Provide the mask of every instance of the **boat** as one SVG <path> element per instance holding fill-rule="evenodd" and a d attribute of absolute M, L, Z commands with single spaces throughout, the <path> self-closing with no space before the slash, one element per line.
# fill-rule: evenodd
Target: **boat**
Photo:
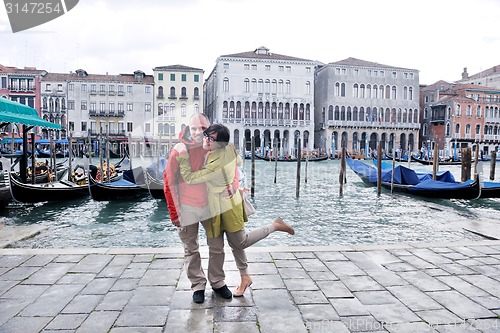
<path fill-rule="evenodd" d="M 405 154 L 401 156 L 396 156 L 394 157 L 386 153 L 385 154 L 385 158 L 383 159 L 390 160 L 395 160 L 396 162 L 400 162 L 405 163 L 403 162 L 408 162 L 408 160 L 409 156 Z"/>
<path fill-rule="evenodd" d="M 328 155 L 323 155 L 321 156 L 314 156 L 306 158 L 307 157 L 302 157 L 301 161 L 305 162 L 307 160 L 310 162 L 321 161 L 328 160 L 329 159 Z M 277 158 L 278 162 L 297 162 L 297 158 L 292 156 L 280 156 Z M 255 154 L 255 158 L 262 160 L 271 161 L 275 162 L 275 157 L 271 156 L 264 156 L 257 154 Z"/>
<path fill-rule="evenodd" d="M 91 165 L 88 175 L 88 186 L 92 199 L 98 201 L 130 200 L 143 198 L 149 194 L 148 189 L 145 183 L 139 184 L 133 181 L 138 181 L 137 177 L 133 174 L 135 169 L 124 171 L 122 177 L 116 180 L 112 180 L 108 182 L 103 182 L 96 180 L 97 168 L 96 166 Z"/>
<path fill-rule="evenodd" d="M 439 179 L 433 180 L 431 174 L 427 173 L 418 174 L 413 170 L 398 164 L 394 169 L 394 178 L 392 168 L 382 168 L 381 173 L 381 186 L 392 191 L 404 193 L 427 198 L 454 199 L 478 199 L 481 195 L 481 186 L 478 177 L 474 180 L 469 180 L 465 182 L 456 182 L 451 173 L 443 173 Z M 346 157 L 346 162 L 353 171 L 361 178 L 363 182 L 371 186 L 377 186 L 378 177 L 378 169 L 363 162 Z"/>
<path fill-rule="evenodd" d="M 88 196 L 89 192 L 87 184 L 79 184 L 66 180 L 62 180 L 39 184 L 26 184 L 22 183 L 17 175 L 10 173 L 10 189 L 12 197 L 15 201 L 25 203 L 34 203 L 50 201 L 64 201 L 82 198 Z"/>
<path fill-rule="evenodd" d="M 151 196 L 155 199 L 160 199 L 165 200 L 164 189 L 164 185 L 163 174 L 166 167 L 166 161 L 164 158 L 160 158 L 158 161 L 149 166 L 145 168 L 146 183 Z"/>
<path fill-rule="evenodd" d="M 432 159 L 428 160 L 416 157 L 416 156 L 411 155 L 411 160 L 422 164 L 425 165 L 433 165 L 433 163 L 434 163 Z M 460 165 L 463 163 L 460 161 L 454 161 L 451 159 L 448 159 L 444 160 L 439 160 L 439 165 Z"/>

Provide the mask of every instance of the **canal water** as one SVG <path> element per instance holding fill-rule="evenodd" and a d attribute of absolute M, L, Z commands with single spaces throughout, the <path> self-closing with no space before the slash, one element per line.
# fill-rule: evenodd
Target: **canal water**
<path fill-rule="evenodd" d="M 463 229 L 485 221 L 500 223 L 500 199 L 460 200 L 428 200 L 402 195 L 392 195 L 385 190 L 379 197 L 374 187 L 367 187 L 349 168 L 342 198 L 339 194 L 339 180 L 340 160 L 320 162 L 301 163 L 300 194 L 296 198 L 296 163 L 284 162 L 278 163 L 276 184 L 274 181 L 274 162 L 255 161 L 255 194 L 254 201 L 257 211 L 246 225 L 248 230 L 270 223 L 275 217 L 280 216 L 295 228 L 296 233 L 293 237 L 282 233 L 274 233 L 254 246 L 313 246 L 371 244 L 387 244 L 403 242 L 445 242 L 484 239 Z M 5 218 L 5 225 L 41 225 L 49 228 L 31 239 L 16 243 L 15 247 L 36 248 L 129 247 L 180 247 L 181 243 L 175 227 L 171 224 L 165 202 L 161 200 L 148 199 L 124 202 L 96 202 L 89 198 L 62 203 L 45 203 L 28 206 L 13 205 L 0 214 Z M 246 159 L 244 168 L 248 184 L 251 174 L 251 163 Z M 447 167 L 460 180 L 459 167 Z M 420 169 L 430 167 L 412 165 Z M 203 245 L 205 236 L 201 232 Z M 487 176 L 490 171 L 484 170 Z"/>

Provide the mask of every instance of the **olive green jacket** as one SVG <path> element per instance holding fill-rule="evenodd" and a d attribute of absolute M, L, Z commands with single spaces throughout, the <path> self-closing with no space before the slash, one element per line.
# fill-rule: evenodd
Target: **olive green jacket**
<path fill-rule="evenodd" d="M 229 144 L 227 146 L 210 152 L 204 165 L 199 171 L 193 172 L 189 162 L 189 155 L 186 153 L 182 154 L 177 157 L 179 164 L 181 175 L 186 183 L 191 184 L 206 183 L 208 195 L 208 203 L 211 215 L 211 219 L 207 231 L 207 237 L 219 237 L 223 231 L 234 232 L 244 229 L 244 224 L 248 219 L 243 209 L 242 198 L 238 190 L 229 198 L 225 191 L 228 185 L 233 183 L 237 166 L 243 162 L 237 153 L 233 145 Z"/>

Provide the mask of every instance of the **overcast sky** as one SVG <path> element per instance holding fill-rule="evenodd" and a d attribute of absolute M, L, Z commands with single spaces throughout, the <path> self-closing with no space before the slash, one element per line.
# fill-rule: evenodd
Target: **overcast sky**
<path fill-rule="evenodd" d="M 131 73 L 139 69 L 151 75 L 153 67 L 178 64 L 205 69 L 205 79 L 210 73 L 219 55 L 251 51 L 260 46 L 265 46 L 275 53 L 329 63 L 351 57 L 393 66 L 420 70 L 420 84 L 430 84 L 441 79 L 448 81 L 459 80 L 465 66 L 470 75 L 500 64 L 500 30 L 498 26 L 500 0 L 425 0 L 415 1 L 393 0 L 117 0 L 80 0 L 77 6 L 63 16 L 35 28 L 13 34 L 4 7 L 0 7 L 0 64 L 19 67 L 32 66 L 52 72 L 66 73 L 81 68 L 92 74 L 110 74 Z"/>

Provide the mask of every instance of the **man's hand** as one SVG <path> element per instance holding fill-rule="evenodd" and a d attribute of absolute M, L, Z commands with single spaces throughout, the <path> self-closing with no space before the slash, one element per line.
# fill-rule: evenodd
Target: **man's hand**
<path fill-rule="evenodd" d="M 187 149 L 185 144 L 180 142 L 175 145 L 173 149 L 177 151 L 179 154 L 179 155 L 187 152 Z"/>
<path fill-rule="evenodd" d="M 172 224 L 177 227 L 181 227 L 180 220 L 181 219 L 176 219 L 178 220 L 172 220 Z"/>

